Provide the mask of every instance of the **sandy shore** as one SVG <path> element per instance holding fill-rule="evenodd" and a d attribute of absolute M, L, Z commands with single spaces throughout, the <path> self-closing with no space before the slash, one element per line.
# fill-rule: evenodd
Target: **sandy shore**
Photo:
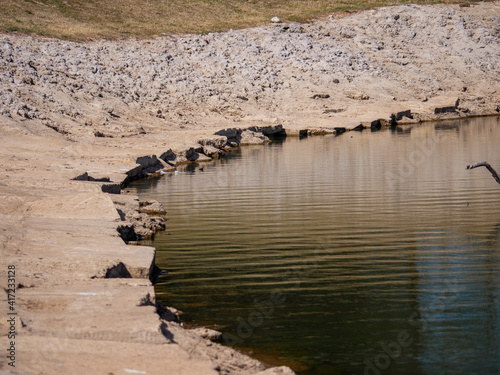
<path fill-rule="evenodd" d="M 259 143 L 283 128 L 290 135 L 338 132 L 358 126 L 377 127 L 438 119 L 499 114 L 500 107 L 500 1 L 460 6 L 401 6 L 325 18 L 308 25 L 282 24 L 217 34 L 162 37 L 151 40 L 101 41 L 84 44 L 14 35 L 0 35 L 0 235 L 2 288 L 17 287 L 2 297 L 0 328 L 2 350 L 15 355 L 0 360 L 0 372 L 31 374 L 111 373 L 116 374 L 287 374 L 293 372 L 285 367 L 266 370 L 263 364 L 180 327 L 177 323 L 159 318 L 154 305 L 154 290 L 150 280 L 154 259 L 154 248 L 126 244 L 116 229 L 121 226 L 146 235 L 149 227 L 161 226 L 161 219 L 147 220 L 136 197 L 129 194 L 114 194 L 130 180 L 190 161 L 204 162 L 238 144 Z M 214 135 L 219 129 L 240 128 Z"/>

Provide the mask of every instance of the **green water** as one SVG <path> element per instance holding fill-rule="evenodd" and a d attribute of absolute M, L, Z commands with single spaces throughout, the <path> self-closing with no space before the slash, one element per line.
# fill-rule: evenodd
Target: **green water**
<path fill-rule="evenodd" d="M 168 212 L 167 232 L 156 237 L 157 264 L 170 272 L 156 284 L 157 297 L 166 304 L 182 310 L 184 323 L 215 328 L 223 332 L 226 343 L 246 351 L 267 363 L 288 365 L 300 374 L 500 374 L 500 187 L 485 168 L 466 170 L 466 165 L 486 159 L 500 171 L 500 118 L 487 118 L 416 126 L 397 131 L 364 132 L 304 139 L 289 138 L 283 143 L 244 147 L 231 156 L 190 172 L 169 175 L 135 184 L 141 196 L 161 200 Z"/>

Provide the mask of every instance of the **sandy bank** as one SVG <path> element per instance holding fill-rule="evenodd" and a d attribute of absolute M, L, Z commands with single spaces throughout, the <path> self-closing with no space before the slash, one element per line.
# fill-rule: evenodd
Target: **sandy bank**
<path fill-rule="evenodd" d="M 99 42 L 82 44 L 12 35 L 0 36 L 0 239 L 2 280 L 7 280 L 8 265 L 15 265 L 16 369 L 2 358 L 0 370 L 25 373 L 94 373 L 255 374 L 264 370 L 262 364 L 181 329 L 176 323 L 161 320 L 150 302 L 155 294 L 149 279 L 155 252 L 151 247 L 126 245 L 116 229 L 130 219 L 118 213 L 110 192 L 132 179 L 189 160 L 204 161 L 236 143 L 258 143 L 266 141 L 261 132 L 278 131 L 280 125 L 290 134 L 332 132 L 337 128 L 351 129 L 361 124 L 378 127 L 392 122 L 409 123 L 423 120 L 497 114 L 500 101 L 500 2 L 488 2 L 469 6 L 405 6 L 368 11 L 342 18 L 331 17 L 306 25 L 283 24 L 219 34 L 174 36 L 145 41 Z M 5 338 L 11 326 L 2 318 L 0 323 L 1 336 Z M 213 136 L 220 129 L 253 127 L 253 131 L 234 130 Z M 6 293 L 2 300 L 2 317 L 9 312 Z M 96 181 L 74 181 L 86 173 Z"/>

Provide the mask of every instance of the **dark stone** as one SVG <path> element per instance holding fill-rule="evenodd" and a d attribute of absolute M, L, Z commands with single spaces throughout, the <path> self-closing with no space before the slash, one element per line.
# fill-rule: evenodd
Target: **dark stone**
<path fill-rule="evenodd" d="M 307 137 L 308 135 L 308 130 L 306 129 L 301 129 L 303 130 L 299 130 L 299 139 L 302 139 Z"/>
<path fill-rule="evenodd" d="M 114 183 L 110 184 L 103 184 L 101 187 L 102 192 L 110 194 L 121 194 L 121 185 L 119 184 Z"/>
<path fill-rule="evenodd" d="M 190 148 L 190 149 L 186 151 L 186 159 L 189 161 L 196 161 L 200 156 L 198 152 L 193 148 Z"/>
<path fill-rule="evenodd" d="M 171 150 L 173 149 L 169 149 L 169 150 L 163 153 L 160 157 L 160 159 L 161 159 L 167 163 L 173 165 L 177 157 L 176 154 Z"/>
<path fill-rule="evenodd" d="M 390 123 L 391 127 L 393 127 L 397 126 L 397 116 L 393 114 L 391 114 L 390 119 Z"/>
<path fill-rule="evenodd" d="M 131 241 L 136 241 L 138 238 L 133 225 L 122 225 L 117 228 L 117 230 L 120 236 L 125 243 L 127 243 Z"/>
<path fill-rule="evenodd" d="M 108 269 L 107 269 L 106 273 L 105 278 L 132 278 L 132 277 L 130 273 L 122 262 L 121 262 L 116 265 Z"/>
<path fill-rule="evenodd" d="M 170 307 L 167 307 L 156 301 L 156 311 L 162 320 L 168 321 L 179 322 L 180 320 L 180 312 L 174 308 Z"/>
<path fill-rule="evenodd" d="M 455 113 L 457 112 L 455 106 L 448 106 L 450 107 L 445 107 L 435 108 L 434 113 L 435 114 Z"/>
<path fill-rule="evenodd" d="M 89 181 L 89 176 L 87 172 L 84 173 L 74 178 L 73 179 L 73 180 L 80 181 Z"/>
<path fill-rule="evenodd" d="M 144 168 L 156 167 L 157 166 L 163 167 L 163 166 L 156 156 L 157 155 L 153 155 L 149 156 L 143 156 L 136 159 L 136 163 L 140 165 Z"/>
<path fill-rule="evenodd" d="M 234 143 L 239 144 L 241 140 L 241 137 L 242 129 L 236 128 L 231 128 L 227 129 L 223 129 L 213 134 L 217 135 L 224 136 L 227 138 L 227 143 L 231 144 Z"/>
<path fill-rule="evenodd" d="M 344 109 L 328 109 L 324 111 L 323 114 L 335 113 L 339 113 L 344 111 Z"/>
<path fill-rule="evenodd" d="M 364 126 L 361 124 L 360 124 L 351 130 L 356 131 L 362 131 L 364 130 Z"/>
<path fill-rule="evenodd" d="M 328 94 L 314 94 L 312 97 L 312 99 L 326 99 L 330 97 L 330 95 Z"/>
<path fill-rule="evenodd" d="M 372 131 L 376 131 L 381 129 L 382 125 L 380 119 L 372 121 L 370 127 Z"/>
<path fill-rule="evenodd" d="M 259 133 L 259 132 L 270 138 L 282 138 L 286 137 L 286 130 L 281 126 L 283 125 L 277 125 L 275 126 L 267 126 L 261 127 L 257 126 L 249 127 L 248 130 L 253 131 Z"/>
<path fill-rule="evenodd" d="M 336 133 L 334 134 L 338 135 L 342 134 L 346 132 L 346 128 L 344 127 L 335 127 L 334 129 Z"/>
<path fill-rule="evenodd" d="M 396 121 L 400 121 L 403 117 L 407 117 L 408 118 L 413 119 L 413 117 L 411 113 L 411 110 L 404 110 L 406 111 L 397 112 L 396 116 Z"/>
<path fill-rule="evenodd" d="M 103 182 L 110 182 L 110 178 L 109 177 L 95 178 L 89 175 L 88 172 L 86 172 L 74 178 L 73 179 L 73 180 L 78 181 L 84 181 Z"/>

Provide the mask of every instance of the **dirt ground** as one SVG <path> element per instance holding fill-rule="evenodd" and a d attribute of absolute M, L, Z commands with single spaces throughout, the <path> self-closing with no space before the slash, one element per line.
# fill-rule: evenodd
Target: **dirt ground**
<path fill-rule="evenodd" d="M 332 16 L 307 24 L 271 24 L 265 27 L 203 35 L 179 35 L 148 40 L 108 41 L 78 43 L 8 34 L 0 36 L 0 269 L 2 288 L 0 331 L 2 349 L 15 355 L 0 359 L 0 372 L 31 374 L 83 373 L 128 374 L 290 374 L 290 368 L 265 369 L 265 365 L 180 327 L 176 322 L 161 320 L 154 305 L 154 289 L 149 279 L 154 261 L 154 248 L 124 243 L 116 227 L 130 225 L 134 215 L 120 215 L 114 194 L 130 180 L 189 161 L 205 161 L 236 144 L 257 143 L 283 128 L 290 135 L 336 132 L 342 128 L 392 126 L 436 119 L 498 114 L 500 110 L 500 1 L 467 5 L 404 6 L 375 9 L 343 17 Z M 128 195 L 126 205 L 140 207 L 136 198 Z M 229 128 L 240 128 L 220 134 L 214 132 Z"/>

